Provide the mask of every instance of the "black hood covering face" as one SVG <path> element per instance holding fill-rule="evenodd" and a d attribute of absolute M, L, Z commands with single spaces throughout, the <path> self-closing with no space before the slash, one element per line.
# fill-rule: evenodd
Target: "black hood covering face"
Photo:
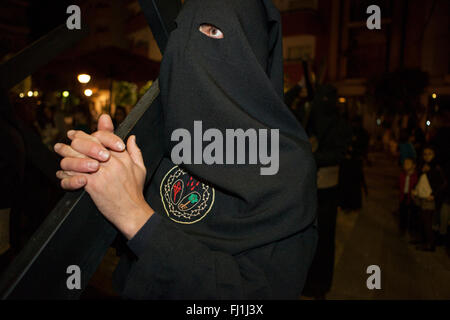
<path fill-rule="evenodd" d="M 264 176 L 259 173 L 262 165 L 200 164 L 185 164 L 179 165 L 197 179 L 215 188 L 217 200 L 211 213 L 204 219 L 197 223 L 179 226 L 186 232 L 194 235 L 211 247 L 233 253 L 237 253 L 288 237 L 305 229 L 315 220 L 316 204 L 316 169 L 309 142 L 304 130 L 283 102 L 283 74 L 281 25 L 279 13 L 270 0 L 187 0 L 176 21 L 178 27 L 171 34 L 161 65 L 160 88 L 164 117 L 168 159 L 172 148 L 179 142 L 170 142 L 172 131 L 181 128 L 187 129 L 194 138 L 194 121 L 202 121 L 203 132 L 210 128 L 219 129 L 225 139 L 225 129 L 268 129 L 270 139 L 270 129 L 279 129 L 279 170 L 277 174 Z M 223 31 L 224 39 L 209 38 L 198 30 L 201 24 L 210 24 Z"/>

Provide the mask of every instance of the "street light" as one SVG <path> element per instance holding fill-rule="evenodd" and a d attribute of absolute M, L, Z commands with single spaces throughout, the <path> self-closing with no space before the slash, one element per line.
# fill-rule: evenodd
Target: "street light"
<path fill-rule="evenodd" d="M 33 92 L 32 91 L 28 91 L 27 95 L 29 96 L 27 97 L 32 97 L 33 96 Z"/>
<path fill-rule="evenodd" d="M 78 81 L 83 84 L 87 84 L 91 80 L 91 76 L 87 74 L 79 74 L 77 77 Z"/>
<path fill-rule="evenodd" d="M 69 95 L 69 91 L 63 91 L 62 94 L 63 97 L 67 98 Z"/>
<path fill-rule="evenodd" d="M 88 97 L 92 96 L 93 92 L 91 89 L 86 89 L 85 91 L 84 89 L 84 94 Z"/>

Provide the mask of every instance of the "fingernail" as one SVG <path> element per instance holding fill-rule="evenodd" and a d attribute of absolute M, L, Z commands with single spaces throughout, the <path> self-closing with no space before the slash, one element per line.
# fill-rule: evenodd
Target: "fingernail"
<path fill-rule="evenodd" d="M 56 151 L 60 149 L 61 145 L 62 144 L 58 143 L 54 145 L 54 150 L 56 150 Z"/>
<path fill-rule="evenodd" d="M 126 148 L 125 147 L 124 143 L 123 143 L 119 141 L 119 142 L 116 143 L 116 146 L 118 150 L 122 151 Z"/>
<path fill-rule="evenodd" d="M 98 162 L 96 162 L 90 161 L 92 162 L 88 162 L 87 165 L 89 169 L 93 169 L 94 170 L 98 169 Z"/>
<path fill-rule="evenodd" d="M 102 160 L 107 160 L 109 157 L 109 152 L 103 150 L 99 152 L 99 155 Z"/>
<path fill-rule="evenodd" d="M 78 184 L 83 185 L 86 183 L 86 179 L 83 177 L 79 177 L 77 180 Z"/>
<path fill-rule="evenodd" d="M 75 132 L 74 130 L 69 130 L 67 133 L 68 136 L 72 136 Z"/>

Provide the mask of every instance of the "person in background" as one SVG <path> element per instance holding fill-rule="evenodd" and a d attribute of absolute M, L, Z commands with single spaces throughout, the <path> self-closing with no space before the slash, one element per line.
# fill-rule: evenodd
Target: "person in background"
<path fill-rule="evenodd" d="M 399 229 L 402 236 L 406 233 L 407 229 L 412 235 L 416 234 L 413 232 L 417 229 L 413 226 L 417 226 L 416 208 L 414 203 L 412 199 L 412 191 L 415 187 L 417 183 L 418 179 L 416 169 L 416 164 L 414 159 L 410 158 L 406 158 L 403 162 L 403 170 L 400 174 L 399 181 L 399 193 L 400 197 L 399 210 Z"/>
<path fill-rule="evenodd" d="M 435 149 L 431 146 L 425 146 L 423 150 L 423 161 L 420 167 L 420 171 L 421 175 L 419 181 L 413 194 L 416 198 L 421 210 L 421 218 L 423 239 L 424 239 L 423 243 L 417 246 L 417 249 L 425 251 L 435 251 L 435 237 L 433 231 L 433 221 L 435 225 L 438 219 L 435 213 L 439 212 L 442 205 L 442 201 L 444 197 L 445 185 L 446 184 L 443 172 L 439 165 L 437 163 L 435 156 Z"/>
<path fill-rule="evenodd" d="M 91 134 L 91 114 L 88 106 L 84 104 L 82 104 L 77 107 L 77 109 L 74 114 L 74 130 L 79 130 L 89 134 L 90 132 Z"/>
<path fill-rule="evenodd" d="M 416 154 L 422 154 L 422 150 L 423 148 L 426 144 L 426 139 L 424 131 L 420 128 L 421 127 L 417 125 L 412 128 L 411 133 L 411 142 L 415 148 Z"/>
<path fill-rule="evenodd" d="M 59 131 L 55 124 L 54 109 L 47 105 L 41 105 L 38 110 L 37 119 L 38 126 L 42 141 L 51 151 L 54 144 L 57 140 L 59 133 Z"/>
<path fill-rule="evenodd" d="M 0 241 L 4 250 L 9 247 L 9 251 L 5 252 L 10 258 L 14 257 L 24 246 L 43 221 L 48 213 L 52 210 L 63 193 L 56 180 L 46 175 L 42 162 L 36 161 L 35 155 L 46 151 L 45 157 L 47 169 L 52 170 L 53 164 L 57 170 L 58 158 L 42 145 L 39 134 L 33 101 L 24 99 L 12 100 L 2 97 L 1 104 L 3 109 L 0 113 L 2 120 L 0 124 L 0 134 L 3 139 L 7 152 L 0 153 L 0 168 L 2 173 L 0 199 L 0 211 L 2 215 L 1 220 Z M 10 260 L 0 257 L 0 270 L 3 263 Z M 4 227 L 9 221 L 9 231 Z"/>
<path fill-rule="evenodd" d="M 361 209 L 362 205 L 362 189 L 364 189 L 366 196 L 368 192 L 363 169 L 364 159 L 367 158 L 369 142 L 369 134 L 363 127 L 361 117 L 357 117 L 353 120 L 352 127 L 352 139 L 351 143 L 348 147 L 346 153 L 345 158 L 342 162 L 339 169 L 339 204 L 342 209 L 346 211 L 356 211 Z"/>
<path fill-rule="evenodd" d="M 95 107 L 95 104 L 89 103 L 89 112 L 91 121 L 90 124 L 90 132 L 94 132 L 97 130 L 98 124 L 98 119 L 100 116 L 100 115 Z"/>
<path fill-rule="evenodd" d="M 434 145 L 438 153 L 437 158 L 439 165 L 442 169 L 445 177 L 446 183 L 443 193 L 442 205 L 440 213 L 440 221 L 437 245 L 441 244 L 446 246 L 447 253 L 450 258 L 450 233 L 449 229 L 450 225 L 450 150 L 449 146 L 450 136 L 450 108 L 442 108 L 439 117 L 437 117 L 436 121 L 437 132 L 435 138 L 430 143 Z"/>
<path fill-rule="evenodd" d="M 316 253 L 306 281 L 303 296 L 310 297 L 320 300 L 324 299 L 331 288 L 334 268 L 335 250 L 335 238 L 338 198 L 339 165 L 344 158 L 347 148 L 351 141 L 351 127 L 337 109 L 337 89 L 330 85 L 322 85 L 317 88 L 313 99 L 309 118 L 306 126 L 316 164 L 318 169 L 317 176 L 318 198 L 317 221 L 319 237 Z"/>
<path fill-rule="evenodd" d="M 13 209 L 17 204 L 24 200 L 20 191 L 24 179 L 26 166 L 25 143 L 15 111 L 6 94 L 0 94 L 0 137 L 3 142 L 3 147 L 9 152 L 0 152 L 0 170 L 2 177 L 0 180 L 0 274 L 9 265 L 14 255 L 15 243 L 13 237 L 17 235 L 11 230 L 11 226 L 16 219 L 18 215 L 12 215 Z"/>
<path fill-rule="evenodd" d="M 40 137 L 39 125 L 37 119 L 37 111 L 35 105 L 35 101 L 31 98 L 24 98 L 14 102 L 14 113 L 18 121 L 25 126 L 32 132 Z"/>
<path fill-rule="evenodd" d="M 296 84 L 287 91 L 284 96 L 285 102 L 299 122 L 304 125 L 306 124 L 301 121 L 304 120 L 308 117 L 306 116 L 308 109 L 308 105 L 310 102 L 307 96 L 302 97 L 302 93 L 305 88 L 305 78 L 303 77 L 301 81 Z"/>
<path fill-rule="evenodd" d="M 399 146 L 398 144 L 399 152 L 399 163 L 402 167 L 403 166 L 403 162 L 406 158 L 410 158 L 414 159 L 418 158 L 414 147 L 410 140 L 411 135 L 409 133 L 407 129 L 401 129 L 399 139 Z"/>
<path fill-rule="evenodd" d="M 115 112 L 113 120 L 114 127 L 117 128 L 125 119 L 127 115 L 126 108 L 122 106 L 117 106 Z"/>
<path fill-rule="evenodd" d="M 303 87 L 300 82 L 298 83 L 297 83 L 293 86 L 287 91 L 286 91 L 284 95 L 285 103 L 291 110 L 297 110 L 298 101 Z"/>
<path fill-rule="evenodd" d="M 390 150 L 390 142 L 392 139 L 392 130 L 391 128 L 386 126 L 387 125 L 383 125 L 384 129 L 383 135 L 382 135 L 381 139 L 383 147 L 383 149 L 385 152 L 389 152 Z"/>

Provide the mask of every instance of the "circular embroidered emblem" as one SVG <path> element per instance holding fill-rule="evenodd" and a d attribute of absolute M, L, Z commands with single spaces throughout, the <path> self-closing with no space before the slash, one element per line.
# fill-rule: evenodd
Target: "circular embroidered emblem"
<path fill-rule="evenodd" d="M 160 189 L 161 199 L 165 210 L 169 218 L 177 223 L 188 224 L 196 223 L 205 217 L 211 209 L 214 203 L 215 195 L 215 189 L 195 179 L 186 172 L 177 166 L 167 172 L 161 182 Z"/>

